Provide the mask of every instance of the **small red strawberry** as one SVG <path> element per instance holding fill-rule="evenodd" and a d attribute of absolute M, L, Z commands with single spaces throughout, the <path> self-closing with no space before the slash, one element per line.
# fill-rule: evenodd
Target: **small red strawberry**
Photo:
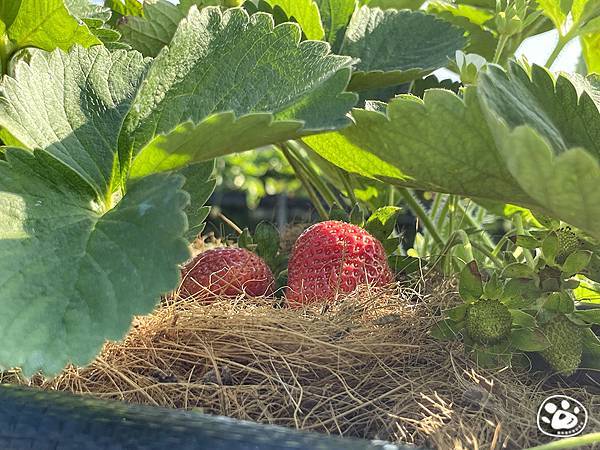
<path fill-rule="evenodd" d="M 180 297 L 187 298 L 192 296 L 204 299 L 212 299 L 218 296 L 236 296 L 242 293 L 252 297 L 256 297 L 273 294 L 274 280 L 272 272 L 262 258 L 243 248 L 219 248 L 209 250 L 199 254 L 184 267 L 182 271 L 183 279 L 180 290 Z"/>
<path fill-rule="evenodd" d="M 294 246 L 288 267 L 288 285 L 286 296 L 291 305 L 297 306 L 320 300 L 333 300 L 338 293 L 350 293 L 359 285 L 381 286 L 390 283 L 394 277 L 388 264 L 385 251 L 381 243 L 364 229 L 354 225 L 338 221 L 325 221 L 312 226 L 302 233 Z"/>

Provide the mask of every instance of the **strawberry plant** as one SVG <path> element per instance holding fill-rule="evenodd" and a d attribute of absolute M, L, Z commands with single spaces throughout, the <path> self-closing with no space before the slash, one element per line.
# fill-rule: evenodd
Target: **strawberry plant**
<path fill-rule="evenodd" d="M 186 242 L 200 231 L 208 210 L 203 206 L 214 185 L 209 171 L 214 157 L 343 127 L 351 122 L 347 115 L 358 96 L 346 91 L 356 59 L 367 50 L 369 34 L 359 26 L 376 11 L 361 9 L 350 30 L 353 37 L 346 51 L 332 55 L 326 42 L 302 41 L 300 26 L 286 22 L 275 27 L 270 15 L 184 2 L 178 7 L 158 1 L 139 11 L 133 2 L 108 2 L 106 8 L 78 2 L 16 0 L 4 3 L 0 11 L 2 71 L 7 75 L 1 82 L 0 123 L 4 145 L 0 181 L 0 255 L 0 298 L 5 344 L 0 352 L 0 366 L 21 366 L 27 375 L 39 370 L 54 374 L 67 363 L 84 364 L 92 358 L 106 339 L 120 339 L 128 328 L 132 315 L 149 312 L 161 294 L 178 286 L 179 265 L 189 257 Z M 386 25 L 391 30 L 413 25 L 443 46 L 434 56 L 424 46 L 419 49 L 434 58 L 422 65 L 418 52 L 399 65 L 374 61 L 360 73 L 361 83 L 376 84 L 383 75 L 404 80 L 445 65 L 445 58 L 463 45 L 461 30 L 423 13 L 403 13 Z M 159 29 L 161 36 L 148 35 Z"/>
<path fill-rule="evenodd" d="M 469 353 L 482 365 L 496 365 L 509 364 L 514 355 L 526 353 L 537 353 L 550 369 L 564 375 L 571 375 L 583 363 L 583 367 L 597 367 L 600 350 L 600 341 L 591 328 L 600 323 L 600 318 L 592 300 L 578 294 L 577 290 L 582 283 L 590 282 L 588 276 L 595 278 L 597 274 L 592 262 L 599 252 L 598 244 L 583 234 L 555 221 L 540 219 L 555 229 L 532 228 L 524 235 L 514 235 L 502 255 L 504 265 L 481 270 L 475 261 L 467 264 L 460 274 L 460 294 L 464 303 L 447 311 L 446 316 L 432 331 L 433 335 L 442 339 L 462 338 Z M 515 256 L 516 247 L 527 252 L 529 259 L 523 254 Z"/>
<path fill-rule="evenodd" d="M 3 332 L 0 367 L 21 366 L 25 373 L 55 373 L 67 364 L 86 365 L 105 341 L 124 337 L 133 315 L 150 312 L 161 295 L 178 287 L 181 265 L 189 259 L 188 243 L 202 231 L 214 185 L 213 159 L 233 153 L 277 145 L 311 198 L 322 219 L 347 217 L 367 230 L 355 231 L 367 244 L 373 268 L 370 281 L 390 280 L 389 263 L 396 269 L 406 256 L 393 231 L 399 197 L 424 225 L 414 251 L 446 253 L 454 248 L 447 273 L 476 258 L 491 274 L 468 298 L 499 301 L 511 311 L 510 348 L 543 352 L 553 346 L 550 338 L 541 349 L 541 329 L 565 331 L 563 316 L 582 329 L 582 359 L 597 345 L 588 325 L 597 322 L 596 312 L 578 310 L 575 303 L 592 295 L 600 278 L 600 260 L 595 242 L 600 238 L 599 182 L 600 84 L 596 75 L 554 74 L 543 67 L 509 60 L 524 39 L 557 26 L 561 37 L 549 64 L 570 38 L 581 38 L 588 70 L 597 70 L 598 2 L 533 2 L 522 0 L 491 2 L 423 2 L 419 0 L 262 0 L 258 1 L 186 0 L 177 5 L 161 0 L 141 5 L 133 0 L 107 0 L 102 7 L 84 0 L 9 0 L 0 4 L 0 138 L 3 143 L 0 167 L 0 325 Z M 264 224 L 253 236 L 243 235 L 239 246 L 257 251 L 279 279 L 286 261 L 277 245 L 267 245 L 272 230 Z M 497 242 L 488 234 L 476 232 L 493 210 L 514 210 L 514 229 Z M 498 309 L 493 315 L 503 323 L 481 332 L 491 334 L 476 345 L 502 345 L 508 316 Z M 460 74 L 461 83 L 440 81 L 429 74 L 446 66 Z M 561 220 L 559 228 L 522 220 L 532 215 Z M 454 310 L 447 327 L 459 328 L 468 311 Z M 438 192 L 428 208 L 412 190 Z M 366 222 L 356 204 L 375 212 Z M 296 283 L 294 265 L 296 255 L 292 256 L 289 285 Z M 383 199 L 391 209 L 375 211 Z M 572 225 L 576 238 L 561 228 Z M 340 280 L 351 288 L 356 280 Z"/>

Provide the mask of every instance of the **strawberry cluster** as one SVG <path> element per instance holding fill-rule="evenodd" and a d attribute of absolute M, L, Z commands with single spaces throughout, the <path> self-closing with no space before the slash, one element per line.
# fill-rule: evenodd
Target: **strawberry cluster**
<path fill-rule="evenodd" d="M 394 277 L 388 263 L 386 253 L 381 242 L 361 227 L 340 221 L 325 221 L 311 226 L 299 236 L 293 248 L 288 267 L 288 285 L 286 291 L 287 302 L 293 307 L 315 302 L 334 300 L 339 294 L 351 292 L 361 285 L 382 286 L 391 283 Z M 182 272 L 183 280 L 180 291 L 180 296 L 185 298 L 190 297 L 209 299 L 219 296 L 235 296 L 243 294 L 253 297 L 273 295 L 275 280 L 272 272 L 262 258 L 244 248 L 221 248 L 203 252 L 186 265 Z"/>

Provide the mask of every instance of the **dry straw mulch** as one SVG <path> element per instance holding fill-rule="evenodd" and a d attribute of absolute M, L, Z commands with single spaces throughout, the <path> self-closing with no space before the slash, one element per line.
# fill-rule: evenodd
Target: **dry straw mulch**
<path fill-rule="evenodd" d="M 225 300 L 209 305 L 179 301 L 165 302 L 153 315 L 138 319 L 124 343 L 109 343 L 95 362 L 85 368 L 70 368 L 54 380 L 35 379 L 31 382 L 49 388 L 90 394 L 97 397 L 178 408 L 198 408 L 204 412 L 334 434 L 400 441 L 442 449 L 477 449 L 524 448 L 547 441 L 538 434 L 535 423 L 537 407 L 546 396 L 557 393 L 574 396 L 589 407 L 591 419 L 586 431 L 600 431 L 600 396 L 580 388 L 548 387 L 544 380 L 509 370 L 481 371 L 464 355 L 462 344 L 436 341 L 428 336 L 428 331 L 442 309 L 457 301 L 452 283 L 425 283 L 421 280 L 385 290 L 366 289 L 349 297 L 335 307 L 302 311 L 273 307 L 272 301 Z"/>

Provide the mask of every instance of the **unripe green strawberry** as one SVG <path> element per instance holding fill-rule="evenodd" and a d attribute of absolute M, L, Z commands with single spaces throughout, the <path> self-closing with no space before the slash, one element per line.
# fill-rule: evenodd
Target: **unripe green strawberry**
<path fill-rule="evenodd" d="M 326 221 L 311 226 L 300 235 L 294 246 L 288 267 L 288 286 L 286 297 L 291 305 L 296 306 L 320 300 L 332 300 L 340 293 L 351 293 L 359 285 L 381 286 L 390 283 L 394 278 L 388 263 L 385 251 L 381 243 L 364 229 L 348 223 L 337 221 Z"/>
<path fill-rule="evenodd" d="M 570 227 L 564 227 L 556 231 L 558 238 L 558 250 L 556 260 L 560 263 L 564 262 L 569 255 L 576 251 L 580 249 L 582 244 L 580 239 L 577 236 L 571 229 Z"/>
<path fill-rule="evenodd" d="M 583 330 L 563 315 L 560 315 L 555 318 L 541 327 L 542 331 L 550 343 L 548 348 L 539 353 L 547 363 L 557 372 L 567 376 L 572 374 L 577 369 L 581 362 L 583 350 Z"/>
<path fill-rule="evenodd" d="M 180 297 L 184 298 L 193 297 L 208 300 L 221 296 L 236 296 L 243 293 L 252 297 L 256 297 L 273 294 L 274 278 L 270 269 L 263 259 L 246 249 L 233 247 L 212 249 L 199 254 L 185 266 L 182 272 L 183 279 L 180 290 Z"/>
<path fill-rule="evenodd" d="M 495 343 L 507 337 L 510 332 L 512 325 L 512 317 L 508 307 L 499 301 L 494 299 L 482 299 L 468 306 L 466 314 L 466 327 L 468 335 L 476 341 L 487 344 Z"/>

